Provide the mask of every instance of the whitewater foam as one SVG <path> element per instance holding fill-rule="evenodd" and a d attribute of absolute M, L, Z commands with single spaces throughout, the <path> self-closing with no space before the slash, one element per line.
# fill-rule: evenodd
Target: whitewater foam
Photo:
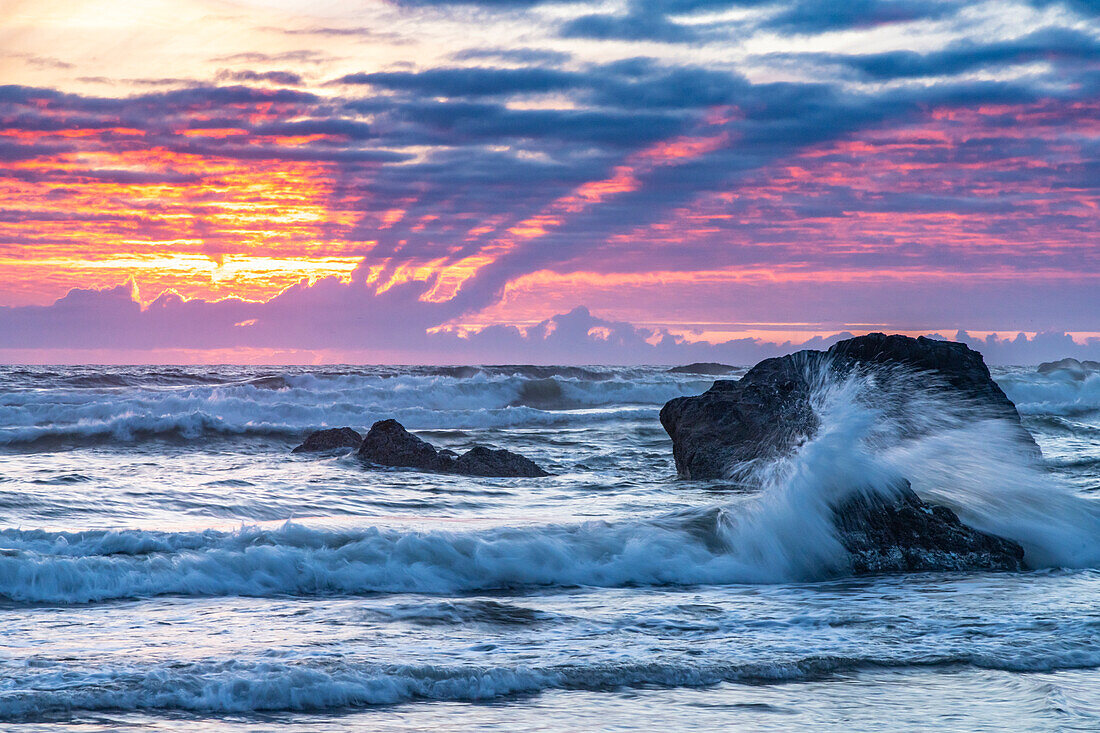
<path fill-rule="evenodd" d="M 0 445 L 98 440 L 133 441 L 151 437 L 177 437 L 191 440 L 207 435 L 230 436 L 253 435 L 297 436 L 316 428 L 348 425 L 364 428 L 379 419 L 394 418 L 411 428 L 474 428 L 567 425 L 649 414 L 670 398 L 699 390 L 701 382 L 650 372 L 605 375 L 600 380 L 566 376 L 530 376 L 479 370 L 468 376 L 388 374 L 298 374 L 240 379 L 215 385 L 143 386 L 125 389 L 84 387 L 13 391 L 0 397 Z M 130 379 L 115 375 L 109 381 Z"/>
<path fill-rule="evenodd" d="M 1082 379 L 1076 379 L 1066 371 L 1056 371 L 1044 374 L 1034 371 L 1017 369 L 1000 377 L 998 382 L 1023 415 L 1047 415 L 1082 416 L 1100 413 L 1100 372 L 1092 372 Z"/>

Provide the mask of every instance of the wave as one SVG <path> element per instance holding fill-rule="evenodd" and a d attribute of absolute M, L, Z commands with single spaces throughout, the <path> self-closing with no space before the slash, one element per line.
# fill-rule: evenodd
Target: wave
<path fill-rule="evenodd" d="M 328 659 L 308 659 L 294 662 L 254 661 L 209 661 L 106 667 L 74 671 L 69 663 L 38 662 L 37 667 L 26 670 L 0 695 L 0 720 L 48 719 L 51 714 L 103 710 L 123 711 L 146 710 L 233 713 L 336 710 L 417 701 L 483 701 L 556 689 L 602 691 L 645 686 L 678 687 L 706 687 L 725 682 L 760 684 L 825 679 L 834 674 L 874 669 L 973 667 L 1027 672 L 1094 668 L 1100 664 L 1100 652 L 1058 653 L 1052 651 L 1022 659 L 1010 654 L 1000 658 L 983 655 L 923 655 L 915 658 L 808 655 L 767 663 L 650 661 L 646 662 L 615 661 L 530 667 L 506 666 L 383 665 Z"/>
<path fill-rule="evenodd" d="M 812 518 L 817 533 L 832 507 L 854 490 L 889 495 L 892 487 L 906 480 L 921 498 L 953 509 L 966 525 L 1018 542 L 1025 550 L 1025 563 L 1031 567 L 1100 568 L 1100 502 L 1076 495 L 1070 486 L 1049 471 L 1041 458 L 1020 441 L 1017 426 L 1007 419 L 990 416 L 982 405 L 959 399 L 954 392 L 941 390 L 927 375 L 894 373 L 891 380 L 879 381 L 873 371 L 840 380 L 827 369 L 813 376 L 816 387 L 813 399 L 821 424 L 816 436 L 787 457 L 762 466 L 749 466 L 746 473 L 768 493 L 779 497 L 771 502 L 786 514 L 777 524 L 777 532 L 793 524 L 805 528 Z"/>
<path fill-rule="evenodd" d="M 251 596 L 413 592 L 445 594 L 543 586 L 646 586 L 813 581 L 848 573 L 848 559 L 835 534 L 831 508 L 855 491 L 889 494 L 905 479 L 922 498 L 951 507 L 971 526 L 1021 543 L 1029 567 L 1100 567 L 1100 504 L 1077 496 L 1019 443 L 1018 428 L 969 404 L 953 402 L 922 380 L 877 380 L 872 373 L 840 379 L 826 369 L 815 377 L 814 407 L 822 425 L 815 436 L 781 459 L 735 472 L 755 492 L 718 505 L 630 521 L 492 528 L 465 532 L 311 528 L 289 523 L 279 528 L 247 527 L 235 532 L 160 532 L 139 530 L 55 533 L 9 529 L 0 532 L 0 597 L 16 602 L 79 603 L 156 595 Z M 504 407 L 486 416 L 494 421 L 514 410 L 526 420 L 537 414 L 551 419 L 556 413 Z"/>
<path fill-rule="evenodd" d="M 206 596 L 257 596 L 354 594 L 411 592 L 439 594 L 527 588 L 537 586 L 589 586 L 610 587 L 776 582 L 793 573 L 791 568 L 765 566 L 728 544 L 723 510 L 714 509 L 649 521 L 490 529 L 470 532 L 405 532 L 375 528 L 356 530 L 318 529 L 290 523 L 274 529 L 247 527 L 235 532 L 158 532 L 133 530 L 62 533 L 8 529 L 0 532 L 0 597 L 14 602 L 68 604 L 163 595 Z M 835 568 L 843 567 L 842 557 L 836 556 Z"/>
<path fill-rule="evenodd" d="M 311 420 L 307 416 L 272 422 L 257 420 L 246 414 L 237 417 L 216 415 L 201 411 L 159 415 L 125 411 L 120 414 L 102 419 L 81 419 L 74 423 L 0 428 L 0 446 L 43 446 L 111 442 L 137 442 L 153 439 L 194 440 L 205 437 L 274 437 L 298 440 L 308 431 L 317 428 L 352 425 L 364 432 L 376 420 L 392 417 L 415 431 L 419 426 L 432 425 L 438 430 L 451 431 L 462 428 L 491 428 L 568 426 L 578 424 L 588 425 L 637 418 L 655 418 L 656 409 L 626 408 L 585 413 L 552 412 L 526 407 L 510 407 L 497 410 L 478 410 L 439 412 L 427 409 L 411 408 L 340 415 L 339 412 L 313 408 L 315 419 Z"/>
<path fill-rule="evenodd" d="M 1082 379 L 1076 379 L 1069 372 L 1059 371 L 1043 374 L 1036 372 L 1019 370 L 996 376 L 998 382 L 1023 415 L 1085 416 L 1100 413 L 1100 372 L 1095 372 Z"/>
<path fill-rule="evenodd" d="M 23 603 L 82 603 L 160 595 L 259 595 L 399 592 L 450 593 L 541 587 L 611 587 L 812 581 L 848 573 L 848 559 L 835 534 L 831 508 L 855 491 L 889 494 L 905 479 L 924 499 L 952 507 L 967 524 L 1022 544 L 1029 567 L 1100 567 L 1100 504 L 1077 496 L 1021 444 L 1016 426 L 983 413 L 978 406 L 954 402 L 919 378 L 881 381 L 871 372 L 840 378 L 827 369 L 814 376 L 814 407 L 822 424 L 815 436 L 781 459 L 734 471 L 753 492 L 717 505 L 630 521 L 478 529 L 471 532 L 403 532 L 385 528 L 329 529 L 287 524 L 279 528 L 247 527 L 233 533 L 211 532 L 164 533 L 138 529 L 109 532 L 54 533 L 13 529 L 0 531 L 0 598 Z M 490 393 L 500 406 L 463 412 L 461 403 L 447 412 L 406 406 L 409 417 L 466 424 L 476 415 L 494 424 L 511 415 L 520 423 L 569 415 L 501 404 L 524 383 L 511 378 L 466 380 L 458 387 L 452 378 L 432 378 L 453 401 L 482 405 Z M 262 395 L 282 394 L 241 386 L 255 403 L 282 405 L 282 423 L 231 422 L 193 413 L 196 434 L 212 429 L 289 430 L 289 425 L 314 424 L 338 407 L 264 402 Z M 216 397 L 223 412 L 256 413 L 238 393 Z M 432 383 L 419 378 L 397 378 L 389 382 L 415 391 Z M 214 399 L 205 393 L 170 397 L 184 406 Z M 178 429 L 177 414 L 145 429 Z M 394 405 L 413 398 L 391 392 L 386 398 Z M 108 422 L 75 429 L 116 429 Z M 620 420 L 625 413 L 618 407 L 606 413 Z M 645 389 L 674 389 L 662 381 Z M 615 381 L 597 383 L 602 391 Z"/>
<path fill-rule="evenodd" d="M 322 379 L 349 377 L 369 377 L 390 378 L 399 376 L 446 377 L 461 379 L 498 376 L 511 376 L 534 379 L 562 378 L 576 380 L 601 381 L 628 374 L 654 371 L 647 368 L 534 365 L 376 366 L 280 367 L 278 375 L 252 367 L 222 365 L 199 369 L 174 366 L 78 366 L 54 368 L 30 367 L 0 367 L 0 385 L 17 387 L 30 385 L 35 388 L 107 389 L 129 387 L 168 387 L 179 386 L 253 384 L 279 389 L 287 387 L 283 381 L 287 376 L 310 375 Z"/>
<path fill-rule="evenodd" d="M 166 388 L 152 387 L 98 390 L 59 388 L 7 392 L 0 399 L 0 444 L 16 445 L 46 441 L 112 440 L 129 441 L 150 437 L 198 438 L 204 435 L 277 435 L 297 437 L 311 429 L 349 425 L 363 430 L 378 419 L 395 418 L 410 428 L 449 429 L 556 425 L 647 416 L 668 399 L 704 389 L 711 382 L 672 377 L 648 370 L 625 370 L 598 380 L 559 376 L 518 376 L 514 374 L 488 374 L 483 370 L 467 377 L 379 373 L 365 374 L 290 374 L 242 378 L 223 384 Z M 564 370 L 532 367 L 523 371 L 539 373 Z"/>

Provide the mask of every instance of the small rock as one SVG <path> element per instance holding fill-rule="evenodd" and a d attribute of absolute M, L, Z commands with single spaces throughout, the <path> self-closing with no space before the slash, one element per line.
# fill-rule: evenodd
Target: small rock
<path fill-rule="evenodd" d="M 315 431 L 309 434 L 302 444 L 293 449 L 294 453 L 331 451 L 338 449 L 359 449 L 363 439 L 358 432 L 349 427 L 342 427 Z"/>
<path fill-rule="evenodd" d="M 488 477 L 538 477 L 550 475 L 527 458 L 503 449 L 492 449 L 477 445 L 461 457 L 449 449 L 438 450 L 432 445 L 413 435 L 394 419 L 376 422 L 370 429 L 359 451 L 359 456 L 372 463 L 385 466 L 413 468 L 425 471 Z"/>
<path fill-rule="evenodd" d="M 550 475 L 532 461 L 522 456 L 503 449 L 492 449 L 482 446 L 476 446 L 454 461 L 454 472 L 466 475 L 485 476 L 543 477 Z"/>
<path fill-rule="evenodd" d="M 667 373 L 678 374 L 696 374 L 714 376 L 725 375 L 735 370 L 737 368 L 732 366 L 718 363 L 703 362 L 673 367 L 667 370 Z"/>
<path fill-rule="evenodd" d="M 383 466 L 416 468 L 427 471 L 438 471 L 446 468 L 446 457 L 441 458 L 433 446 L 410 433 L 396 420 L 390 419 L 374 423 L 362 443 L 358 455 L 371 462 Z"/>

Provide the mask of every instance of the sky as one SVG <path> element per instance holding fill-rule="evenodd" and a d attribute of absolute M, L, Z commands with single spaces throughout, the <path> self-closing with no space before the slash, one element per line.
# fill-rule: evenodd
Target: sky
<path fill-rule="evenodd" d="M 872 330 L 968 340 L 995 362 L 1026 363 L 1064 356 L 1100 358 L 1100 4 L 1094 0 L 848 0 L 614 0 L 590 2 L 531 0 L 175 0 L 0 0 L 0 360 L 10 362 L 468 362 L 675 363 L 699 359 L 743 362 Z"/>

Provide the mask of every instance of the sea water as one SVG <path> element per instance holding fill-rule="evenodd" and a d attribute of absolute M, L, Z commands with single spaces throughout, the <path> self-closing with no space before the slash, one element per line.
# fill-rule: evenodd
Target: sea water
<path fill-rule="evenodd" d="M 993 370 L 1043 451 L 1042 460 L 1019 448 L 1009 425 L 978 417 L 935 394 L 914 402 L 922 429 L 899 438 L 865 384 L 824 384 L 815 402 L 823 428 L 792 455 L 756 471 L 756 483 L 677 481 L 668 438 L 656 417 L 665 400 L 708 390 L 714 378 L 669 374 L 662 368 L 544 367 L 88 367 L 0 367 L 0 725 L 29 730 L 470 730 L 654 730 L 671 728 L 770 730 L 1100 730 L 1100 374 L 1081 380 L 1022 367 Z M 901 475 L 924 497 L 953 507 L 967 523 L 1021 542 L 1031 571 L 851 576 L 827 519 L 828 504 L 847 486 L 888 486 Z M 392 417 L 432 444 L 459 452 L 479 443 L 521 452 L 555 475 L 538 479 L 473 478 L 367 467 L 350 454 L 290 454 L 309 429 L 346 426 L 360 430 Z"/>

